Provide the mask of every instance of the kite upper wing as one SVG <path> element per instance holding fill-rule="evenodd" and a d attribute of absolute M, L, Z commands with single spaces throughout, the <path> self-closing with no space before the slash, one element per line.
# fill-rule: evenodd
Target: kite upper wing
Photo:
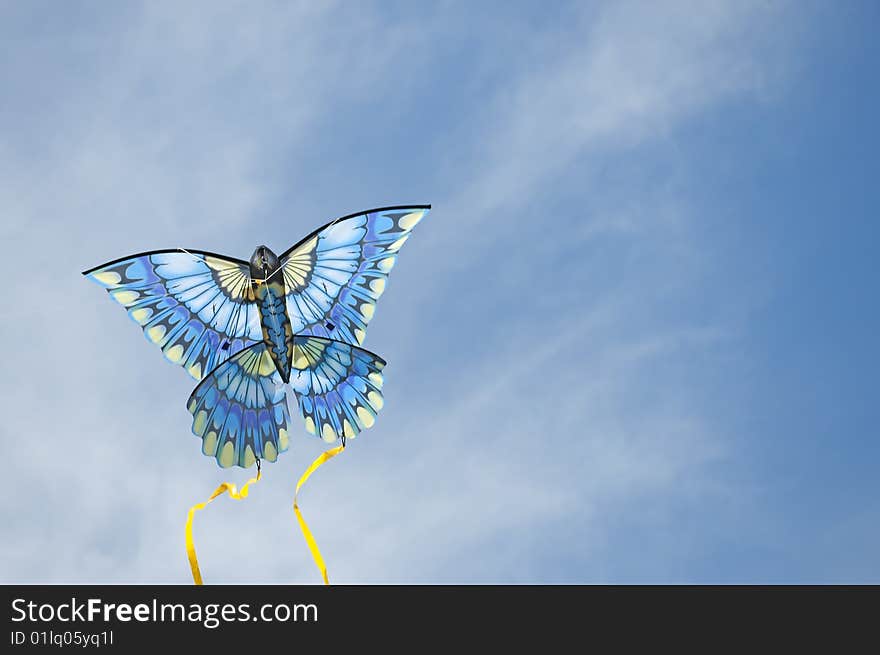
<path fill-rule="evenodd" d="M 286 303 L 294 334 L 311 335 L 333 339 L 356 345 L 363 344 L 367 324 L 373 316 L 376 302 L 384 290 L 387 278 L 395 263 L 398 252 L 415 226 L 430 209 L 429 205 L 392 207 L 370 210 L 338 219 L 319 229 L 281 255 L 280 260 L 287 292 Z"/>
<path fill-rule="evenodd" d="M 248 262 L 200 251 L 162 250 L 121 258 L 82 273 L 106 288 L 111 297 L 126 308 L 130 317 L 141 326 L 147 339 L 161 348 L 166 359 L 185 368 L 192 377 L 198 380 L 235 353 L 262 339 L 258 309 L 255 304 L 249 278 Z"/>
<path fill-rule="evenodd" d="M 296 335 L 294 339 L 294 361 L 289 384 L 296 393 L 301 414 L 305 422 L 307 431 L 331 443 L 338 438 L 353 438 L 362 430 L 372 426 L 377 413 L 384 405 L 382 395 L 383 377 L 381 372 L 386 362 L 373 353 L 345 343 L 319 337 Z"/>

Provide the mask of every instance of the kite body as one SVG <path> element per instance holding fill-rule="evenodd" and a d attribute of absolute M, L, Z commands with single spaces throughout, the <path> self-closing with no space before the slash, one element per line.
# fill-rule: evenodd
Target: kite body
<path fill-rule="evenodd" d="M 277 256 L 267 246 L 258 246 L 251 259 L 250 268 L 252 291 L 259 308 L 263 340 L 267 344 L 270 355 L 284 383 L 288 383 L 293 356 L 292 328 L 285 306 L 286 291 L 284 285 L 283 275 L 277 275 L 280 271 L 280 264 Z"/>
<path fill-rule="evenodd" d="M 306 430 L 328 442 L 354 437 L 372 424 L 383 405 L 382 392 L 384 360 L 360 347 L 399 250 L 416 224 L 424 217 L 430 206 L 401 206 L 371 210 L 332 221 L 278 256 L 265 246 L 258 246 L 248 262 L 202 251 L 160 250 L 122 258 L 84 272 L 85 276 L 102 285 L 141 327 L 148 341 L 159 347 L 167 360 L 182 367 L 199 383 L 186 405 L 193 417 L 192 432 L 202 439 L 202 453 L 216 458 L 218 465 L 250 467 L 258 460 L 274 461 L 289 445 L 287 390 L 293 390 Z"/>

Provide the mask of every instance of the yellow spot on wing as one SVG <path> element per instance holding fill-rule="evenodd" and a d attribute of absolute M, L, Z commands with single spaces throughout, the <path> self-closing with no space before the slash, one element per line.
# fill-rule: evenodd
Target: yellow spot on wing
<path fill-rule="evenodd" d="M 359 328 L 355 328 L 354 331 L 354 335 L 360 345 L 363 342 L 365 338 L 365 332 Z"/>
<path fill-rule="evenodd" d="M 283 427 L 278 430 L 278 435 L 279 453 L 287 450 L 289 444 L 289 440 L 287 432 Z"/>
<path fill-rule="evenodd" d="M 321 435 L 322 439 L 327 442 L 332 442 L 336 440 L 337 436 L 331 425 L 328 423 L 324 423 L 322 426 Z"/>
<path fill-rule="evenodd" d="M 131 317 L 142 326 L 146 324 L 153 313 L 151 309 L 147 308 L 136 308 L 129 311 Z"/>
<path fill-rule="evenodd" d="M 401 218 L 398 223 L 401 228 L 405 230 L 411 230 L 424 217 L 425 211 L 421 211 L 413 212 Z"/>
<path fill-rule="evenodd" d="M 304 420 L 306 429 L 309 433 L 314 435 L 316 434 L 316 430 L 314 422 L 311 416 L 306 416 Z"/>
<path fill-rule="evenodd" d="M 233 463 L 234 453 L 234 446 L 232 441 L 226 441 L 221 450 L 218 460 L 219 465 L 224 468 L 230 467 Z"/>
<path fill-rule="evenodd" d="M 275 369 L 275 365 L 268 350 L 269 349 L 264 349 L 259 364 L 259 375 L 264 376 L 271 375 Z"/>
<path fill-rule="evenodd" d="M 374 424 L 375 420 L 373 416 L 362 406 L 358 406 L 356 412 L 357 410 L 357 415 L 366 428 L 370 428 Z"/>
<path fill-rule="evenodd" d="M 378 295 L 383 293 L 386 283 L 385 279 L 378 278 L 371 280 L 370 285 L 371 290 Z"/>
<path fill-rule="evenodd" d="M 179 363 L 184 353 L 184 349 L 182 345 L 177 344 L 165 351 L 166 358 L 170 361 L 174 363 Z"/>
<path fill-rule="evenodd" d="M 347 419 L 343 419 L 343 432 L 346 438 L 353 438 L 356 434 L 352 427 Z"/>
<path fill-rule="evenodd" d="M 93 279 L 106 286 L 115 286 L 121 282 L 121 277 L 117 272 L 111 271 L 104 271 L 100 272 L 97 272 L 90 275 Z"/>
<path fill-rule="evenodd" d="M 305 353 L 301 347 L 295 344 L 294 348 L 293 367 L 297 369 L 301 370 L 305 369 L 309 367 L 309 362 L 308 358 Z"/>
<path fill-rule="evenodd" d="M 384 383 L 383 376 L 378 373 L 370 372 L 368 375 L 369 380 L 378 388 L 381 389 Z"/>
<path fill-rule="evenodd" d="M 361 312 L 365 319 L 369 320 L 374 316 L 375 305 L 369 303 L 365 303 L 361 305 Z"/>
<path fill-rule="evenodd" d="M 268 461 L 272 462 L 276 461 L 277 457 L 277 453 L 275 447 L 272 442 L 268 442 L 263 445 L 263 457 Z"/>
<path fill-rule="evenodd" d="M 204 260 L 207 265 L 214 270 L 219 272 L 228 271 L 231 269 L 236 269 L 240 271 L 239 264 L 222 259 L 210 256 L 205 256 Z"/>
<path fill-rule="evenodd" d="M 203 434 L 206 427 L 207 421 L 207 412 L 204 410 L 200 410 L 197 414 L 194 420 L 193 425 L 193 430 L 195 433 L 200 435 Z"/>
<path fill-rule="evenodd" d="M 296 254 L 300 256 L 310 252 L 314 250 L 316 246 L 319 238 L 315 236 L 297 249 Z"/>
<path fill-rule="evenodd" d="M 166 327 L 163 325 L 157 325 L 152 327 L 147 330 L 147 334 L 150 340 L 154 343 L 159 343 L 165 334 L 166 332 Z"/>
<path fill-rule="evenodd" d="M 255 456 L 250 444 L 245 445 L 243 464 L 244 468 L 249 468 L 256 460 Z"/>
<path fill-rule="evenodd" d="M 392 256 L 384 259 L 377 263 L 377 267 L 382 271 L 386 273 L 390 272 L 395 265 L 396 257 Z"/>
<path fill-rule="evenodd" d="M 384 401 L 381 395 L 373 391 L 369 391 L 367 394 L 367 398 L 373 408 L 377 411 L 382 409 L 384 405 Z"/>
<path fill-rule="evenodd" d="M 141 296 L 138 292 L 130 290 L 118 290 L 114 291 L 111 291 L 111 296 L 118 302 L 124 306 L 129 305 L 137 300 Z"/>
<path fill-rule="evenodd" d="M 203 447 L 202 449 L 204 454 L 211 456 L 215 455 L 217 444 L 217 432 L 212 430 L 208 432 L 203 441 Z"/>
<path fill-rule="evenodd" d="M 201 380 L 202 375 L 201 364 L 200 362 L 197 362 L 188 368 L 188 372 L 197 380 Z"/>

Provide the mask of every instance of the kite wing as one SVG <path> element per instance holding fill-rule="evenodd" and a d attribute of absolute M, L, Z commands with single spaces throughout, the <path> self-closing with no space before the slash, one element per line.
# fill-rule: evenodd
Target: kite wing
<path fill-rule="evenodd" d="M 286 303 L 294 334 L 312 335 L 359 345 L 363 343 L 367 325 L 374 313 L 375 303 L 384 291 L 387 278 L 396 260 L 397 254 L 415 226 L 430 209 L 430 205 L 376 209 L 337 219 L 316 231 L 281 255 L 280 260 L 287 292 Z"/>
<path fill-rule="evenodd" d="M 234 354 L 262 339 L 258 308 L 254 303 L 247 262 L 199 251 L 163 250 L 122 258 L 89 270 L 82 273 L 107 289 L 111 297 L 126 308 L 130 317 L 141 326 L 147 339 L 161 348 L 166 359 L 185 368 L 190 375 L 197 380 Z"/>
<path fill-rule="evenodd" d="M 377 413 L 383 406 L 382 390 L 383 382 L 382 371 L 386 362 L 373 353 L 342 342 L 319 337 L 296 335 L 294 339 L 294 361 L 289 382 L 298 397 L 299 408 L 308 432 L 320 436 L 324 441 L 332 443 L 339 437 L 353 438 L 362 430 L 372 426 Z"/>
<path fill-rule="evenodd" d="M 193 433 L 202 438 L 202 451 L 206 455 L 215 457 L 219 465 L 224 468 L 234 465 L 248 468 L 259 458 L 274 462 L 279 454 L 288 448 L 288 425 L 289 415 L 283 381 L 278 373 L 264 342 L 259 342 L 235 354 L 208 374 L 191 394 L 187 406 L 193 417 Z"/>

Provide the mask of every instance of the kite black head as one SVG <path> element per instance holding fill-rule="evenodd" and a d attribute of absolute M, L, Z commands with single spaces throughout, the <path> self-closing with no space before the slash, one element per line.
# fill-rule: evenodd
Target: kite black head
<path fill-rule="evenodd" d="M 259 279 L 265 279 L 279 267 L 279 260 L 277 255 L 266 246 L 262 245 L 256 248 L 250 260 L 250 274 L 252 278 Z"/>

